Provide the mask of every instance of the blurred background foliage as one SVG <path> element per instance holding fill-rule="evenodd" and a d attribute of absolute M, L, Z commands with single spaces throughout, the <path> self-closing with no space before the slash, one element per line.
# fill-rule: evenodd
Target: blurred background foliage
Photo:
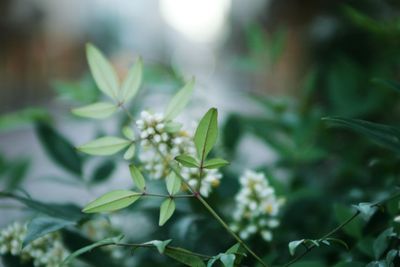
<path fill-rule="evenodd" d="M 78 133 L 87 129 L 73 126 L 87 123 L 66 114 L 69 108 L 93 102 L 99 98 L 99 94 L 85 64 L 84 43 L 89 40 L 114 56 L 113 61 L 122 72 L 136 53 L 142 53 L 145 60 L 144 89 L 131 107 L 134 113 L 153 103 L 165 103 L 164 99 L 180 86 L 189 72 L 200 71 L 199 86 L 205 89 L 194 102 L 194 109 L 205 110 L 210 104 L 209 99 L 216 98 L 211 105 L 222 106 L 223 116 L 219 146 L 214 152 L 233 163 L 223 170 L 224 178 L 221 185 L 208 200 L 228 219 L 234 208 L 232 197 L 239 189 L 238 176 L 249 167 L 265 172 L 279 195 L 286 198 L 280 226 L 274 232 L 274 239 L 269 244 L 258 238 L 250 239 L 250 245 L 272 265 L 282 265 L 291 259 L 287 246 L 290 241 L 304 238 L 317 239 L 351 216 L 353 203 L 378 201 L 389 196 L 398 185 L 399 157 L 397 127 L 386 133 L 393 142 L 382 139 L 382 127 L 360 128 L 356 121 L 320 120 L 325 117 L 338 117 L 363 120 L 398 127 L 400 122 L 399 97 L 400 35 L 399 2 L 394 0 L 358 1 L 323 1 L 278 0 L 249 3 L 253 10 L 233 0 L 230 4 L 230 12 L 225 19 L 230 30 L 219 32 L 219 38 L 199 44 L 194 41 L 173 41 L 182 37 L 172 29 L 172 37 L 152 50 L 145 47 L 149 44 L 136 38 L 158 41 L 150 34 L 146 34 L 148 26 L 129 42 L 124 30 L 118 31 L 124 22 L 105 16 L 94 16 L 75 39 L 46 28 L 46 12 L 41 8 L 50 1 L 16 1 L 26 11 L 18 13 L 14 1 L 2 1 L 0 10 L 3 14 L 0 24 L 3 33 L 0 44 L 1 107 L 0 128 L 4 150 L 0 158 L 1 189 L 20 195 L 39 189 L 29 183 L 52 182 L 53 191 L 68 184 L 61 194 L 73 194 L 77 199 L 63 198 L 79 205 L 83 204 L 94 189 L 122 183 L 113 180 L 121 167 L 117 157 L 89 159 L 75 150 L 73 146 L 90 136 L 94 137 L 115 128 L 109 125 L 124 125 L 127 120 L 123 115 L 116 121 L 94 125 L 84 139 Z M 174 245 L 211 255 L 224 251 L 234 243 L 197 203 L 182 202 L 172 222 L 161 228 L 147 222 L 157 222 L 159 202 L 146 201 L 118 214 L 111 225 L 135 242 L 172 238 Z M 393 220 L 398 213 L 398 199 L 386 203 L 383 212 L 378 212 L 367 222 L 359 218 L 351 222 L 336 236 L 349 244 L 349 251 L 337 246 L 317 248 L 293 266 L 387 266 L 398 266 L 399 258 L 381 264 L 391 250 L 399 251 L 398 224 Z M 180 266 L 151 251 L 139 250 L 125 259 L 124 266 Z M 25 145 L 17 131 L 33 131 L 50 161 L 36 163 L 34 152 L 13 148 Z M 64 229 L 64 243 L 73 250 L 85 245 L 88 237 L 76 229 Z M 110 250 L 89 253 L 83 260 L 90 266 L 115 266 L 103 259 Z M 213 61 L 204 63 L 195 58 L 189 64 L 182 63 L 191 46 L 204 56 L 212 49 Z M 16 203 L 6 201 L 3 206 L 15 218 L 30 218 L 38 207 L 27 204 L 29 212 L 11 213 L 8 206 Z M 396 238 L 390 239 L 380 234 L 392 226 Z M 175 58 L 168 56 L 173 46 L 184 51 Z M 17 267 L 17 263 L 5 258 L 3 265 Z M 52 198 L 43 200 L 43 206 L 60 201 Z M 152 4 L 143 4 L 146 12 L 138 16 L 146 17 Z M 46 173 L 47 166 L 58 166 L 58 171 Z M 38 165 L 41 172 L 31 172 L 31 165 Z M 209 66 L 212 64 L 213 74 L 204 74 Z M 248 257 L 246 266 L 256 264 Z M 0 219 L 2 225 L 14 219 Z M 40 200 L 41 195 L 36 193 L 34 197 Z M 80 191 L 69 191 L 77 186 Z M 208 98 L 203 94 L 214 93 Z"/>

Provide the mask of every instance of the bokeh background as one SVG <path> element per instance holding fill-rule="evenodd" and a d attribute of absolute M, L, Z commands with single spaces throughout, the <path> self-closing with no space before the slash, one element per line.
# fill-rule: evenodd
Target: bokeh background
<path fill-rule="evenodd" d="M 0 153 L 1 187 L 10 191 L 20 187 L 44 201 L 62 202 L 69 201 L 82 205 L 103 191 L 127 185 L 127 171 L 117 164 L 110 173 L 111 179 L 94 187 L 90 191 L 77 185 L 48 155 L 37 136 L 35 121 L 51 118 L 53 127 L 75 145 L 85 142 L 100 132 L 112 131 L 119 122 L 111 119 L 99 124 L 78 119 L 69 114 L 70 108 L 93 102 L 99 95 L 90 74 L 85 55 L 85 44 L 91 42 L 105 52 L 121 78 L 138 55 L 144 59 L 144 83 L 137 109 L 148 106 L 160 111 L 173 93 L 192 76 L 197 77 L 194 99 L 182 118 L 187 121 L 198 119 L 210 106 L 217 106 L 221 114 L 221 153 L 234 163 L 224 176 L 231 185 L 219 190 L 216 200 L 233 194 L 237 189 L 237 174 L 245 168 L 261 169 L 275 180 L 279 192 L 288 199 L 277 247 L 286 247 L 287 241 L 303 236 L 316 235 L 315 228 L 321 234 L 336 222 L 330 215 L 345 209 L 314 205 L 339 201 L 346 204 L 384 194 L 384 186 L 395 184 L 398 158 L 378 147 L 367 145 L 365 140 L 352 133 L 328 128 L 320 119 L 326 116 L 341 116 L 399 125 L 398 93 L 391 88 L 398 86 L 400 59 L 400 2 L 395 0 L 341 1 L 301 0 L 116 0 L 112 1 L 102 0 L 1 0 L 0 5 Z M 15 203 L 5 201 L 0 216 L 0 225 L 4 225 L 22 216 L 20 211 L 11 208 Z M 335 262 L 340 256 L 321 251 L 319 257 Z M 96 167 L 97 161 L 87 167 L 87 176 Z M 277 254 L 272 254 L 268 259 L 282 261 Z M 222 242 L 212 245 L 218 247 Z"/>

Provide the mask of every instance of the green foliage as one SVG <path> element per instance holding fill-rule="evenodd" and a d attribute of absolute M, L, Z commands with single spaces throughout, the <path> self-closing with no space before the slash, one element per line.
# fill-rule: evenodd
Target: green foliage
<path fill-rule="evenodd" d="M 180 155 L 178 156 L 174 159 L 183 165 L 183 166 L 191 168 L 197 168 L 199 167 L 199 163 L 198 160 L 193 157 L 189 155 Z"/>
<path fill-rule="evenodd" d="M 83 107 L 72 109 L 72 113 L 78 116 L 97 119 L 103 119 L 109 117 L 116 111 L 117 111 L 118 107 L 112 103 L 104 102 L 99 102 L 92 104 Z"/>
<path fill-rule="evenodd" d="M 192 95 L 195 81 L 193 77 L 172 99 L 169 104 L 165 112 L 165 118 L 167 121 L 173 119 L 180 114 L 188 103 Z"/>
<path fill-rule="evenodd" d="M 82 211 L 86 213 L 91 213 L 106 212 L 118 210 L 129 206 L 139 199 L 142 194 L 133 191 L 125 190 L 116 190 L 107 193 L 103 195 L 95 200 L 89 203 Z"/>
<path fill-rule="evenodd" d="M 134 166 L 134 164 L 130 164 L 129 167 L 131 176 L 135 185 L 139 190 L 144 191 L 145 191 L 146 187 L 146 185 L 145 180 L 143 176 L 137 167 Z"/>
<path fill-rule="evenodd" d="M 78 147 L 79 150 L 85 153 L 92 155 L 99 155 L 101 156 L 110 155 L 114 154 L 127 147 L 132 142 L 129 140 L 118 137 L 112 136 L 105 136 L 92 141 Z"/>
<path fill-rule="evenodd" d="M 172 172 L 167 176 L 166 181 L 167 190 L 170 195 L 174 195 L 178 193 L 181 189 L 182 185 L 181 179 L 173 172 Z"/>
<path fill-rule="evenodd" d="M 164 200 L 160 207 L 159 226 L 163 226 L 172 216 L 175 210 L 176 206 L 175 201 L 171 198 L 167 198 L 169 199 Z"/>
<path fill-rule="evenodd" d="M 202 162 L 206 159 L 209 152 L 210 152 L 217 140 L 218 132 L 218 127 L 217 118 L 218 114 L 217 109 L 213 108 L 206 113 L 200 121 L 195 133 L 194 137 L 194 141 L 196 148 L 198 157 Z"/>
<path fill-rule="evenodd" d="M 36 132 L 39 139 L 46 151 L 54 162 L 65 169 L 75 174 L 79 177 L 82 172 L 82 159 L 77 153 L 74 147 L 70 144 L 68 140 L 59 133 L 48 124 L 40 123 L 36 123 Z"/>

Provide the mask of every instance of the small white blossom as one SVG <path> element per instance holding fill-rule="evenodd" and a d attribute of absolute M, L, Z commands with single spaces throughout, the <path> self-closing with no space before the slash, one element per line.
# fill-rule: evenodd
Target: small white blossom
<path fill-rule="evenodd" d="M 140 115 L 140 119 L 135 122 L 140 131 L 140 135 L 143 140 L 141 142 L 141 152 L 138 157 L 151 178 L 156 179 L 161 179 L 167 176 L 170 171 L 167 161 L 172 161 L 176 156 L 184 154 L 194 155 L 197 152 L 193 142 L 193 134 L 187 130 L 181 130 L 174 132 L 167 132 L 165 129 L 166 122 L 163 114 L 159 113 L 154 114 L 143 110 Z M 218 186 L 222 177 L 221 173 L 217 169 L 205 170 L 201 179 L 200 178 L 197 170 L 188 168 L 182 167 L 182 175 L 191 187 L 199 190 L 200 194 L 206 197 L 209 195 L 214 187 Z M 159 153 L 160 151 L 166 159 L 165 161 Z"/>
<path fill-rule="evenodd" d="M 275 194 L 275 189 L 271 186 L 263 173 L 258 173 L 247 169 L 244 174 L 239 179 L 241 188 L 235 197 L 236 207 L 233 216 L 234 222 L 231 226 L 232 230 L 239 233 L 240 238 L 246 239 L 259 232 L 265 241 L 271 241 L 273 236 L 271 230 L 279 226 L 279 221 L 277 218 L 280 209 L 284 202 L 284 198 L 278 198 Z"/>
<path fill-rule="evenodd" d="M 34 267 L 57 267 L 68 254 L 68 252 L 61 242 L 61 236 L 57 233 L 50 233 L 33 241 L 24 248 L 22 250 L 22 243 L 26 235 L 27 228 L 25 223 L 23 224 L 16 222 L 3 229 L 0 233 L 0 255 L 10 254 L 14 256 L 19 256 L 22 262 L 33 262 Z"/>

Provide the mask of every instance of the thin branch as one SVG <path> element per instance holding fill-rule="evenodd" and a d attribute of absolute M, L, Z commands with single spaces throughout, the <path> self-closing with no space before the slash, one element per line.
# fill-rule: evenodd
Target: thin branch
<path fill-rule="evenodd" d="M 324 240 L 330 237 L 335 234 L 360 215 L 362 213 L 358 210 L 356 210 L 356 212 L 350 217 L 345 221 L 336 227 L 320 238 L 317 240 Z M 316 246 L 314 243 L 306 248 L 306 250 L 291 260 L 291 261 L 284 265 L 284 267 L 290 266 L 291 265 L 298 261 L 305 256 L 315 248 Z M 397 192 L 387 198 L 372 204 L 371 203 L 371 207 L 378 207 L 390 201 L 399 197 L 400 197 L 400 192 Z"/>

